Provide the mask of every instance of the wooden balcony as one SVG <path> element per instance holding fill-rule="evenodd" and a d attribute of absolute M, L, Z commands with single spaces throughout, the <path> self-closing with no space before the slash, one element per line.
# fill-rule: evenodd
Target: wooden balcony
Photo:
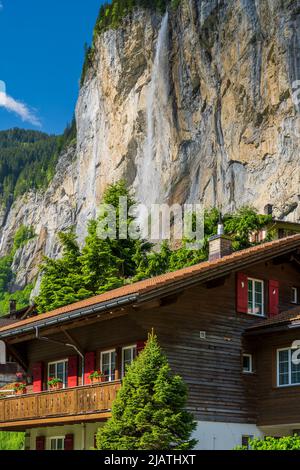
<path fill-rule="evenodd" d="M 0 430 L 24 430 L 31 427 L 69 423 L 105 420 L 110 417 L 111 413 L 112 404 L 121 385 L 121 382 L 114 382 L 94 385 L 83 386 L 55 391 L 48 391 L 4 398 L 0 399 Z"/>

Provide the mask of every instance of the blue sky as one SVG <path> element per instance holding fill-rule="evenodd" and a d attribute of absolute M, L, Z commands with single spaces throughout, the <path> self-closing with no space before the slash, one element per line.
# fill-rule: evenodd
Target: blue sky
<path fill-rule="evenodd" d="M 41 0 L 0 0 L 0 130 L 17 127 L 36 129 L 51 133 L 61 133 L 72 117 L 78 94 L 80 78 L 83 60 L 84 42 L 91 43 L 92 33 L 102 0 L 53 0 L 49 1 Z"/>

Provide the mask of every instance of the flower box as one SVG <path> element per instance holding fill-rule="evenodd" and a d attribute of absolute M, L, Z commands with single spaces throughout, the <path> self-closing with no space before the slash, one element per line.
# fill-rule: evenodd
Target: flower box
<path fill-rule="evenodd" d="M 59 390 L 63 388 L 63 381 L 61 379 L 57 378 L 49 378 L 48 381 L 48 388 L 51 390 Z"/>
<path fill-rule="evenodd" d="M 105 377 L 103 373 L 100 371 L 94 371 L 88 376 L 91 383 L 92 384 L 97 384 L 105 381 Z"/>
<path fill-rule="evenodd" d="M 90 380 L 92 384 L 96 384 L 100 383 L 105 382 L 105 377 L 103 376 L 101 377 L 91 378 Z"/>
<path fill-rule="evenodd" d="M 23 395 L 27 393 L 27 389 L 25 388 L 21 389 L 15 390 L 15 395 L 20 396 L 18 395 Z"/>
<path fill-rule="evenodd" d="M 59 390 L 63 388 L 63 384 L 62 382 L 58 382 L 58 383 L 51 385 L 50 386 L 50 390 Z"/>
<path fill-rule="evenodd" d="M 15 395 L 23 395 L 27 393 L 27 388 L 25 383 L 16 383 L 14 386 L 14 391 Z"/>

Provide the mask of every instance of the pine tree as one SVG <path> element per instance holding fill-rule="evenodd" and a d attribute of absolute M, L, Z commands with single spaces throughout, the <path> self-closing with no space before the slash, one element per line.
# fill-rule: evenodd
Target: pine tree
<path fill-rule="evenodd" d="M 46 257 L 42 266 L 41 271 L 43 275 L 41 283 L 40 294 L 35 300 L 39 312 L 45 312 L 90 296 L 90 292 L 86 290 L 83 281 L 80 259 L 81 255 L 80 249 L 76 240 L 76 236 L 72 228 L 70 231 L 61 233 L 58 236 L 63 249 L 62 252 L 62 258 L 56 260 Z"/>
<path fill-rule="evenodd" d="M 103 240 L 97 236 L 97 220 L 93 220 L 89 223 L 88 230 L 88 234 L 85 240 L 85 245 L 82 251 L 82 255 L 80 260 L 82 275 L 82 281 L 85 288 L 91 292 L 91 295 L 121 286 L 124 282 L 120 275 L 122 260 L 113 254 L 110 240 Z"/>
<path fill-rule="evenodd" d="M 133 277 L 136 273 L 136 255 L 139 250 L 144 254 L 148 253 L 152 247 L 152 244 L 141 239 L 139 236 L 137 240 L 132 239 L 129 235 L 129 225 L 136 223 L 137 216 L 130 215 L 131 211 L 136 202 L 130 195 L 125 182 L 122 180 L 109 186 L 104 193 L 103 200 L 104 204 L 114 207 L 116 212 L 116 239 L 110 238 L 106 240 L 110 246 L 111 253 L 120 264 L 120 275 L 127 277 Z M 126 214 L 120 214 L 120 198 L 126 199 L 127 205 Z M 128 235 L 125 239 L 120 236 L 122 232 Z M 100 216 L 100 220 L 105 218 L 105 214 Z"/>
<path fill-rule="evenodd" d="M 40 313 L 54 309 L 110 290 L 122 286 L 125 282 L 129 282 L 136 272 L 137 267 L 136 263 L 140 254 L 145 257 L 152 245 L 140 239 L 134 241 L 129 237 L 123 239 L 119 237 L 120 224 L 119 219 L 119 198 L 124 197 L 127 201 L 127 212 L 125 216 L 126 231 L 131 223 L 135 222 L 135 217 L 128 214 L 130 209 L 135 203 L 130 196 L 125 183 L 121 181 L 108 187 L 104 194 L 102 203 L 114 207 L 116 214 L 116 220 L 117 238 L 109 238 L 103 239 L 98 232 L 98 223 L 105 218 L 105 213 L 100 216 L 98 220 L 91 220 L 88 225 L 88 232 L 82 251 L 77 242 L 76 235 L 73 230 L 59 234 L 59 239 L 62 246 L 62 257 L 56 260 L 45 257 L 41 270 L 43 275 L 41 283 L 40 294 L 35 300 Z M 3 268 L 3 282 L 7 282 L 7 275 Z M 0 271 L 0 284 L 1 282 L 1 269 Z"/>
<path fill-rule="evenodd" d="M 156 336 L 152 333 L 149 337 L 144 349 L 127 369 L 122 386 L 113 405 L 112 418 L 97 432 L 97 450 L 185 450 L 192 449 L 197 443 L 191 436 L 196 424 L 192 415 L 185 408 L 187 400 L 187 388 L 183 380 L 180 376 L 172 374 L 167 358 L 160 347 Z"/>

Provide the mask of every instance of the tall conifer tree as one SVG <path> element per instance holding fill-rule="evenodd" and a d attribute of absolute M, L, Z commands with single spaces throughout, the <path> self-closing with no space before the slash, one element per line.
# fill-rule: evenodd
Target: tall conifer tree
<path fill-rule="evenodd" d="M 183 380 L 180 376 L 172 374 L 167 358 L 160 347 L 156 336 L 152 333 L 149 337 L 145 348 L 127 369 L 121 388 L 113 405 L 112 418 L 97 432 L 97 450 L 186 450 L 191 449 L 198 443 L 191 436 L 196 426 L 193 415 L 186 410 L 187 396 L 187 388 Z"/>

